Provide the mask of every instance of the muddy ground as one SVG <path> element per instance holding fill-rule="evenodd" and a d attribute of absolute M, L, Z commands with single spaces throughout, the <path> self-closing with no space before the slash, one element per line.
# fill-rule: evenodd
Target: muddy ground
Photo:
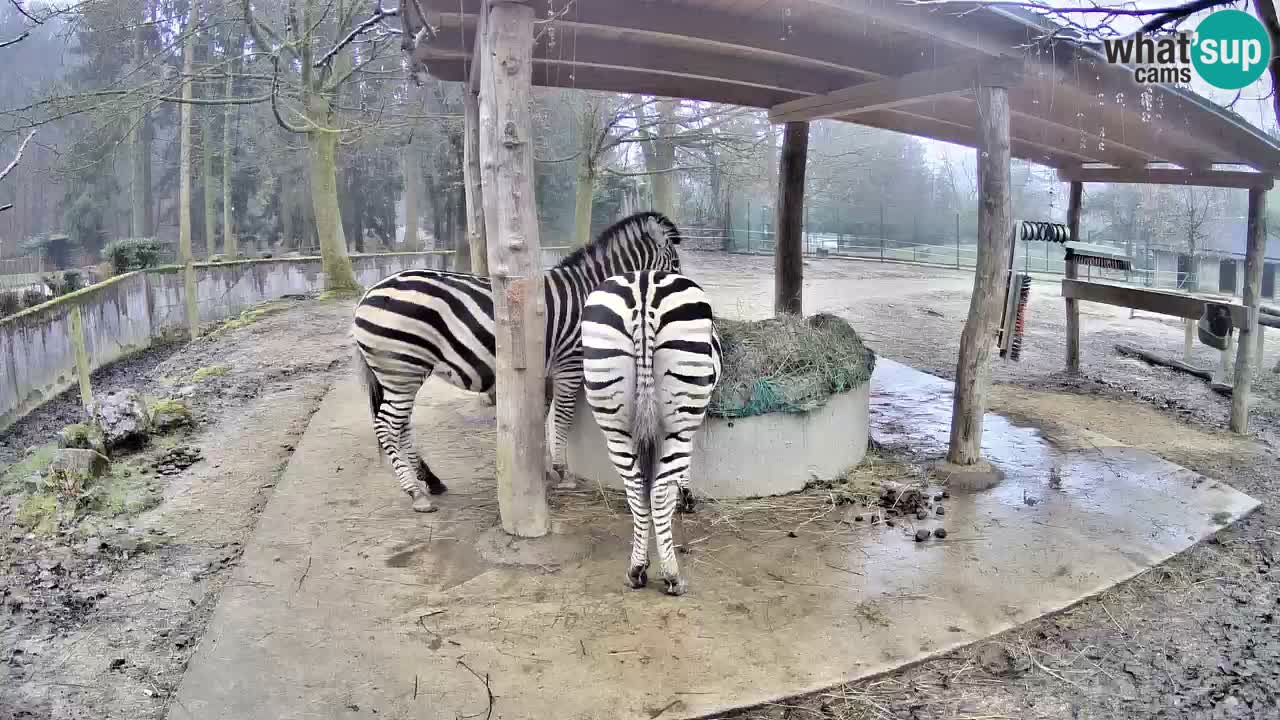
<path fill-rule="evenodd" d="M 154 439 L 142 451 L 113 458 L 152 492 L 146 502 L 113 516 L 97 513 L 49 538 L 15 525 L 17 496 L 0 497 L 0 714 L 0 718 L 119 718 L 131 720 L 163 717 L 188 661 L 201 640 L 205 624 L 254 524 L 307 421 L 348 359 L 349 303 L 309 301 L 271 305 L 273 312 L 238 327 L 227 327 L 196 344 L 159 348 L 94 374 L 94 391 L 133 388 L 155 397 L 184 397 L 191 406 L 196 422 L 192 430 Z M 58 428 L 81 419 L 76 395 L 63 395 L 0 436 L 0 468 L 22 457 L 27 448 L 47 443 Z M 163 476 L 150 469 L 152 462 L 177 448 L 195 448 L 203 458 L 176 475 Z"/>
<path fill-rule="evenodd" d="M 1280 677 L 1280 565 L 1273 564 L 1280 541 L 1273 513 L 1280 469 L 1273 441 L 1280 436 L 1280 376 L 1264 372 L 1250 440 L 1222 433 L 1229 403 L 1197 381 L 1115 355 L 1118 340 L 1179 358 L 1183 335 L 1180 321 L 1093 305 L 1083 308 L 1082 376 L 1061 374 L 1064 326 L 1061 300 L 1052 284 L 1034 286 L 1022 363 L 996 365 L 992 408 L 1058 433 L 1063 423 L 1109 436 L 1228 482 L 1264 502 L 1261 511 L 1220 537 L 1098 598 L 995 639 L 879 679 L 736 714 L 732 718 L 1274 718 Z M 97 519 L 70 533 L 44 538 L 14 526 L 14 501 L 0 500 L 0 718 L 162 718 L 211 611 L 297 439 L 332 381 L 347 370 L 349 302 L 286 302 L 270 313 L 191 345 L 160 348 L 94 375 L 97 390 L 134 387 L 156 396 L 186 396 L 198 419 L 192 432 L 162 438 L 123 462 L 136 469 L 144 502 L 123 515 Z M 880 354 L 951 378 L 972 277 L 947 269 L 814 259 L 806 267 L 806 311 L 829 310 L 848 318 Z M 749 318 L 767 316 L 772 305 L 771 259 L 692 253 L 686 270 L 706 285 L 720 311 Z M 0 437 L 0 469 L 79 416 L 74 395 L 49 404 Z M 176 475 L 160 477 L 142 470 L 173 447 L 199 449 L 202 459 Z M 1280 333 L 1272 334 L 1268 366 L 1280 359 Z M 1198 363 L 1216 364 L 1216 354 L 1198 348 Z"/>

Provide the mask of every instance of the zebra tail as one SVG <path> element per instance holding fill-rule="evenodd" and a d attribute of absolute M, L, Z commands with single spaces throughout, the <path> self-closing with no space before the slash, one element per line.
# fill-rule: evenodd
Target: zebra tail
<path fill-rule="evenodd" d="M 640 338 L 639 346 L 635 347 L 636 377 L 635 400 L 633 408 L 632 427 L 632 435 L 637 444 L 637 462 L 642 462 L 641 473 L 646 491 L 651 490 L 656 461 L 655 452 L 658 444 L 660 424 L 655 384 L 653 374 L 653 346 L 656 338 L 649 336 L 648 324 L 643 317 L 639 320 L 643 326 L 640 332 L 647 337 Z"/>
<path fill-rule="evenodd" d="M 357 366 L 358 375 L 368 394 L 370 405 L 371 416 L 376 419 L 377 412 L 384 399 L 384 389 L 360 348 L 356 347 L 353 352 Z"/>

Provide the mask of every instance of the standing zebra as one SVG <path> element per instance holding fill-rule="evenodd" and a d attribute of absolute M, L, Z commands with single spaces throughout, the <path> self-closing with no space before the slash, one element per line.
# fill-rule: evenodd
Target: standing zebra
<path fill-rule="evenodd" d="M 583 314 L 583 367 L 589 405 L 606 439 L 608 454 L 623 480 L 633 520 L 633 546 L 625 582 L 634 589 L 646 585 L 650 523 L 656 539 L 666 593 L 681 596 L 688 587 L 678 568 L 671 527 L 676 502 L 692 503 L 688 485 L 694 434 L 700 426 L 721 372 L 721 347 L 704 291 L 691 279 L 673 272 L 643 271 L 610 278 L 589 295 Z"/>
<path fill-rule="evenodd" d="M 417 454 L 411 442 L 410 419 L 417 391 L 433 372 L 459 388 L 481 393 L 493 392 L 495 381 L 494 311 L 490 278 L 435 270 L 407 270 L 388 277 L 367 291 L 355 309 L 353 331 L 359 365 L 367 386 L 375 430 L 381 450 L 389 458 L 402 490 L 411 496 L 414 511 L 429 512 L 436 510 L 426 493 L 441 494 L 448 489 Z M 582 384 L 581 315 L 586 296 L 610 275 L 641 269 L 680 269 L 676 246 L 682 239 L 675 225 L 661 213 L 645 212 L 626 217 L 605 230 L 596 241 L 570 254 L 545 274 L 547 376 L 554 386 L 555 436 L 551 468 L 565 482 L 565 448 L 568 429 L 572 423 L 576 396 Z"/>

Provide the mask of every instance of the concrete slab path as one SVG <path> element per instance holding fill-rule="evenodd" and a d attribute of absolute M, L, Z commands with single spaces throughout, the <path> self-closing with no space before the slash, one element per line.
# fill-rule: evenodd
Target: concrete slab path
<path fill-rule="evenodd" d="M 683 718 L 789 696 L 884 671 L 983 638 L 1077 602 L 1172 556 L 1253 509 L 1257 503 L 1226 485 L 1084 431 L 1069 448 L 1051 445 L 1035 431 L 989 415 L 986 453 L 1008 478 L 994 490 L 950 498 L 945 516 L 920 523 L 950 529 L 947 540 L 912 543 L 910 527 L 885 528 L 844 521 L 844 508 L 823 510 L 818 500 L 765 515 L 704 514 L 686 517 L 677 528 L 692 589 L 684 598 L 667 598 L 655 587 L 630 592 L 621 584 L 629 548 L 630 519 L 616 499 L 556 496 L 554 533 L 546 539 L 516 542 L 497 531 L 493 473 L 493 412 L 477 398 L 433 380 L 420 395 L 415 438 L 451 489 L 434 515 L 414 515 L 376 451 L 364 395 L 354 380 L 337 384 L 315 415 L 267 509 L 169 711 L 173 720 L 412 718 L 569 720 Z M 946 440 L 951 384 L 882 359 L 873 382 L 873 435 L 935 454 Z"/>

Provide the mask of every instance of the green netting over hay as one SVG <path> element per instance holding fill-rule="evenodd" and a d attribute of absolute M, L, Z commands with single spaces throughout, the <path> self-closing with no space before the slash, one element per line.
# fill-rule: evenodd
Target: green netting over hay
<path fill-rule="evenodd" d="M 804 319 L 794 316 L 747 322 L 717 318 L 715 322 L 723 347 L 723 373 L 708 410 L 712 416 L 732 418 L 753 416 L 777 412 L 802 413 L 821 407 L 831 395 L 857 388 L 868 382 L 875 365 L 875 354 L 865 347 L 855 330 L 845 321 L 833 315 L 818 314 Z"/>

